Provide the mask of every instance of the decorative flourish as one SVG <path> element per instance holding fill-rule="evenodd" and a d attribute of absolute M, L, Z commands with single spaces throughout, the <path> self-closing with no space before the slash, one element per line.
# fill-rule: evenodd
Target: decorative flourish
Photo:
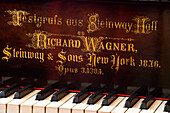
<path fill-rule="evenodd" d="M 92 37 L 80 36 L 81 37 L 79 38 L 83 40 L 83 44 L 85 48 L 81 50 L 84 52 L 101 52 L 100 48 L 99 50 L 98 47 L 99 45 L 102 40 L 104 40 L 104 37 L 98 37 L 100 38 Z"/>
<path fill-rule="evenodd" d="M 9 10 L 7 11 L 11 16 L 12 14 L 12 21 L 6 22 L 10 25 L 19 26 L 21 27 L 23 24 L 19 21 L 21 21 L 21 17 L 24 16 L 31 14 L 25 11 L 19 10 L 14 9 L 13 11 Z"/>
<path fill-rule="evenodd" d="M 46 49 L 55 49 L 55 47 L 48 46 L 46 43 L 47 43 L 47 37 L 54 35 L 55 34 L 49 33 L 46 31 L 35 30 L 35 33 L 31 34 L 33 33 L 28 33 L 27 36 L 31 38 L 31 40 L 32 44 L 25 45 L 29 48 L 31 48 L 31 47 L 35 49 L 43 49 L 41 50 Z"/>
<path fill-rule="evenodd" d="M 88 22 L 89 23 L 87 28 L 89 29 L 87 31 L 88 33 L 93 32 L 101 29 L 97 27 L 96 22 L 99 16 L 99 14 L 95 13 L 90 14 L 92 15 L 87 15 L 90 16 Z"/>
<path fill-rule="evenodd" d="M 131 41 L 129 42 L 134 41 L 135 41 L 135 39 L 129 38 L 117 38 L 109 37 L 105 37 L 105 39 L 117 40 L 126 41 Z"/>

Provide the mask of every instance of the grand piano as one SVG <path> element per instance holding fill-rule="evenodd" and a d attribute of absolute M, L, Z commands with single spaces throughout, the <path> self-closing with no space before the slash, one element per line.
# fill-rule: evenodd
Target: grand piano
<path fill-rule="evenodd" d="M 166 113 L 170 112 L 170 37 L 170 0 L 108 0 L 104 1 L 98 0 L 28 0 L 24 1 L 18 0 L 0 0 L 0 78 L 0 113 Z"/>

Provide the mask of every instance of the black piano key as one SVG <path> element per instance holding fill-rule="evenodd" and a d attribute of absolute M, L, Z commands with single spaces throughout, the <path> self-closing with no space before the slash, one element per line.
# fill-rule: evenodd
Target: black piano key
<path fill-rule="evenodd" d="M 88 96 L 90 95 L 90 94 L 86 92 L 93 91 L 94 91 L 101 88 L 99 83 L 95 83 L 91 85 L 86 88 L 76 95 L 73 100 L 73 103 L 79 103 L 83 100 Z"/>
<path fill-rule="evenodd" d="M 110 105 L 110 103 L 114 101 L 118 96 L 114 95 L 118 93 L 115 91 L 113 91 L 108 94 L 110 95 L 108 95 L 104 98 L 102 102 L 102 106 L 106 106 Z"/>
<path fill-rule="evenodd" d="M 170 98 L 169 101 L 165 104 L 164 111 L 166 112 L 170 112 Z"/>
<path fill-rule="evenodd" d="M 64 86 L 66 86 L 66 82 L 62 81 L 55 83 L 46 88 L 38 93 L 36 96 L 36 100 L 42 100 L 49 96 L 50 95 L 55 92 L 54 90 L 55 88 L 59 88 L 59 89 Z"/>
<path fill-rule="evenodd" d="M 53 88 L 54 87 L 50 86 L 41 91 L 36 95 L 36 100 L 43 100 L 44 99 L 54 92 Z"/>
<path fill-rule="evenodd" d="M 0 98 L 4 98 L 7 97 L 15 92 L 19 89 L 19 84 L 16 83 L 12 85 L 13 86 L 8 87 L 1 91 L 0 92 Z"/>
<path fill-rule="evenodd" d="M 57 91 L 52 95 L 51 100 L 52 101 L 58 101 L 69 93 L 69 92 L 65 90 L 68 90 L 68 87 L 65 87 L 63 88 L 58 91 Z"/>
<path fill-rule="evenodd" d="M 74 103 L 79 103 L 83 100 L 88 96 L 90 95 L 87 93 L 85 93 L 89 90 L 87 89 L 85 89 L 79 93 L 74 97 L 73 102 Z"/>
<path fill-rule="evenodd" d="M 148 91 L 147 88 L 148 87 L 143 87 L 139 88 L 136 92 L 135 90 L 135 93 L 134 93 L 127 99 L 125 103 L 125 107 L 130 108 L 140 99 L 136 96 L 142 96 L 146 95 Z"/>
<path fill-rule="evenodd" d="M 69 93 L 67 90 L 73 90 L 77 89 L 81 87 L 81 83 L 78 81 L 74 82 L 72 82 L 72 83 L 67 85 L 67 86 L 62 88 L 58 91 L 57 91 L 52 95 L 51 100 L 52 101 L 58 101 L 64 97 Z"/>
<path fill-rule="evenodd" d="M 113 90 L 113 84 L 106 84 L 102 89 L 98 90 L 93 94 L 90 96 L 87 102 L 87 104 L 91 105 L 96 103 L 97 101 L 103 97 L 104 96 L 100 93 L 105 92 L 111 92 L 109 91 Z"/>
<path fill-rule="evenodd" d="M 101 90 L 99 90 L 97 91 L 88 98 L 87 104 L 91 105 L 96 103 L 102 96 L 103 98 L 103 95 L 99 94 L 103 91 Z"/>
<path fill-rule="evenodd" d="M 14 99 L 19 99 L 23 97 L 27 94 L 33 91 L 34 89 L 33 90 L 33 86 L 34 85 L 30 84 L 24 87 L 25 88 L 20 89 L 16 92 L 14 94 Z"/>
<path fill-rule="evenodd" d="M 102 102 L 102 106 L 107 106 L 111 104 L 118 96 L 114 95 L 116 94 L 120 94 L 125 93 L 125 92 L 127 89 L 127 87 L 125 86 L 119 86 L 119 87 L 110 92 L 103 100 Z"/>
<path fill-rule="evenodd" d="M 148 96 L 143 100 L 141 104 L 140 109 L 148 109 L 152 104 L 155 100 L 151 99 L 154 97 L 160 97 L 162 94 L 162 88 L 157 88 L 151 92 L 149 96 Z"/>

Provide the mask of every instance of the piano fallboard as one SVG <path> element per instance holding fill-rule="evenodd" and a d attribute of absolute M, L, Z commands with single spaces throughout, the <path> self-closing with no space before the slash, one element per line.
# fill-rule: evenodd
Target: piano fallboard
<path fill-rule="evenodd" d="M 52 80 L 63 80 L 87 82 L 95 82 L 121 84 L 125 84 L 135 86 L 147 85 L 153 87 L 157 87 L 170 88 L 169 80 L 170 82 L 170 58 L 170 48 L 169 44 L 170 28 L 170 7 L 169 3 L 149 3 L 125 2 L 127 3 L 108 1 L 76 1 L 53 0 L 49 1 L 4 1 L 0 2 L 0 44 L 0 69 L 1 67 L 0 75 L 3 79 L 6 78 L 20 76 L 18 77 L 25 78 L 34 77 L 43 81 Z"/>

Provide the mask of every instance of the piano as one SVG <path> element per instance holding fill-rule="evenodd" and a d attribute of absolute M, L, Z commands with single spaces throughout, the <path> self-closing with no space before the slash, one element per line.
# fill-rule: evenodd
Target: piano
<path fill-rule="evenodd" d="M 170 37 L 170 0 L 108 0 L 104 1 L 98 0 L 74 0 L 70 1 L 62 0 L 27 0 L 23 1 L 19 0 L 0 0 L 0 78 L 0 113 L 169 113 L 170 111 Z"/>

